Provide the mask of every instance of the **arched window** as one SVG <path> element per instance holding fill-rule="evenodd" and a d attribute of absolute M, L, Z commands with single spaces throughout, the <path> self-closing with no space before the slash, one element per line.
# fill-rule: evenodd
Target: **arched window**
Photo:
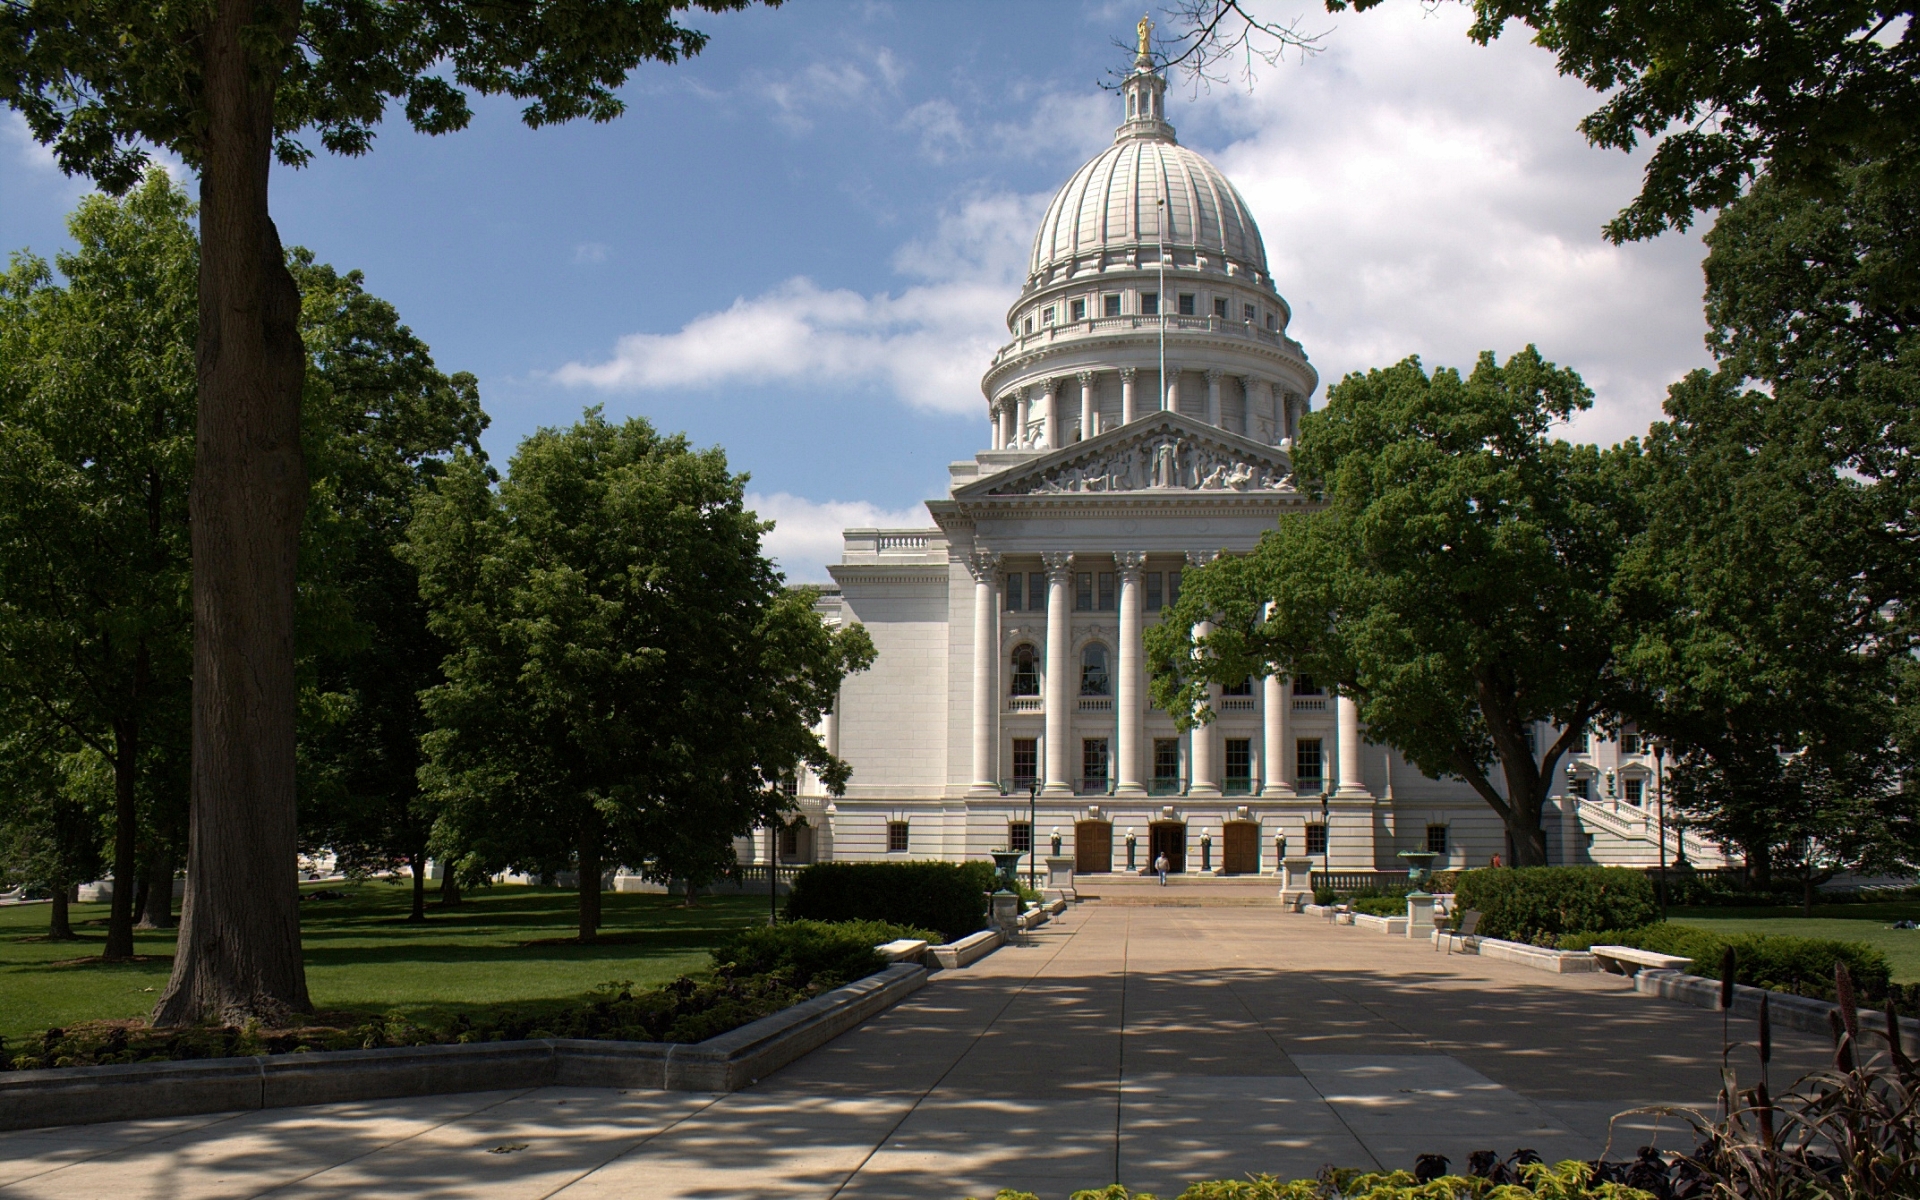
<path fill-rule="evenodd" d="M 1107 647 L 1099 643 L 1091 643 L 1082 651 L 1081 695 L 1102 697 L 1110 694 Z"/>
<path fill-rule="evenodd" d="M 1029 644 L 1022 644 L 1013 650 L 1011 694 L 1016 697 L 1030 697 L 1040 695 L 1040 685 L 1035 648 Z"/>

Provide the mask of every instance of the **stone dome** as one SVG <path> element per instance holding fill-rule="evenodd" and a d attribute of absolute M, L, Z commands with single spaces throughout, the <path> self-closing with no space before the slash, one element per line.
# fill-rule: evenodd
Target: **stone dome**
<path fill-rule="evenodd" d="M 1262 237 L 1246 203 L 1225 175 L 1203 156 L 1177 143 L 1170 127 L 1161 122 L 1128 121 L 1113 145 L 1080 168 L 1053 198 L 1036 236 L 1030 264 L 1030 278 L 1046 275 L 1053 267 L 1091 259 L 1102 260 L 1162 241 L 1158 220 L 1159 200 L 1166 197 L 1168 212 L 1164 241 L 1170 250 L 1183 249 L 1265 280 L 1268 272 Z"/>

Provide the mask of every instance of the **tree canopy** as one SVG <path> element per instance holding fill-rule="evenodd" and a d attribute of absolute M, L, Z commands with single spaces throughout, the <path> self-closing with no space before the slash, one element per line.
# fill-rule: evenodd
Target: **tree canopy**
<path fill-rule="evenodd" d="M 1510 835 L 1515 865 L 1543 864 L 1547 850 L 1540 816 L 1558 763 L 1594 723 L 1614 711 L 1622 690 L 1615 660 L 1613 575 L 1639 520 L 1630 492 L 1635 450 L 1572 445 L 1549 436 L 1553 425 L 1591 402 L 1579 375 L 1545 361 L 1531 346 L 1502 365 L 1485 353 L 1468 377 L 1445 368 L 1428 374 L 1417 359 L 1344 378 L 1303 422 L 1295 466 L 1325 504 L 1311 513 L 1284 516 L 1249 557 L 1220 559 L 1184 576 L 1179 602 L 1146 636 L 1155 702 L 1182 720 L 1207 720 L 1204 686 L 1272 672 L 1309 676 L 1356 700 L 1370 741 L 1395 747 L 1428 776 L 1465 780 L 1501 817 Z M 1559 731 L 1552 744 L 1535 746 L 1533 730 L 1543 722 Z M 1192 629 L 1205 620 L 1213 629 L 1197 639 Z"/>
<path fill-rule="evenodd" d="M 730 474 L 719 449 L 698 451 L 636 419 L 613 425 L 594 410 L 569 430 L 541 430 L 522 444 L 497 489 L 482 461 L 456 454 L 434 494 L 421 502 L 406 550 L 431 609 L 430 628 L 450 645 L 443 682 L 423 697 L 432 721 L 421 778 L 444 810 L 436 838 L 451 858 L 469 854 L 483 870 L 573 868 L 578 874 L 581 938 L 596 935 L 602 872 L 618 863 L 641 868 L 660 855 L 710 865 L 731 839 L 788 807 L 782 783 L 803 762 L 837 791 L 849 773 L 813 733 L 847 673 L 868 666 L 874 652 L 863 628 L 831 630 L 815 614 L 811 589 L 786 589 L 759 547 L 764 524 L 743 505 L 744 476 Z"/>

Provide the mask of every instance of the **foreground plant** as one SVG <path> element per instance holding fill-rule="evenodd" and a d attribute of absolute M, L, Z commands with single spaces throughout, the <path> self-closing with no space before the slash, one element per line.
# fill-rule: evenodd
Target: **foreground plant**
<path fill-rule="evenodd" d="M 1655 1200 L 1650 1193 L 1616 1182 L 1597 1179 L 1594 1165 L 1573 1160 L 1551 1165 L 1535 1161 L 1516 1165 L 1509 1173 L 1427 1176 L 1425 1172 L 1363 1172 L 1352 1169 L 1326 1168 L 1313 1179 L 1282 1180 L 1272 1175 L 1196 1182 L 1181 1192 L 1176 1200 Z M 1154 1193 L 1134 1191 L 1116 1183 L 1107 1187 L 1073 1192 L 1071 1200 L 1160 1200 Z M 1002 1189 L 993 1200 L 1039 1200 L 1033 1193 Z M 1447 1161 L 1436 1156 L 1423 1156 L 1423 1160 Z"/>

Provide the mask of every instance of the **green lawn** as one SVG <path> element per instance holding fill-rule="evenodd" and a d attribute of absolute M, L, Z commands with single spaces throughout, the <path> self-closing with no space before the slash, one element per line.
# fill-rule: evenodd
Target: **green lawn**
<path fill-rule="evenodd" d="M 1674 908 L 1669 915 L 1673 921 L 1724 933 L 1776 934 L 1863 942 L 1879 948 L 1889 957 L 1895 983 L 1920 982 L 1920 930 L 1889 929 L 1892 922 L 1903 919 L 1920 920 L 1920 901 L 1908 900 L 1879 903 L 1816 905 L 1813 917 L 1802 917 L 1798 907 L 1728 908 L 1724 907 Z"/>
<path fill-rule="evenodd" d="M 666 896 L 605 894 L 601 943 L 585 946 L 564 941 L 574 935 L 575 894 L 557 889 L 504 885 L 472 892 L 460 906 L 444 910 L 431 906 L 425 924 L 405 922 L 410 894 L 404 885 L 324 885 L 348 898 L 303 903 L 303 939 L 310 996 L 321 1011 L 402 1012 L 417 1019 L 506 1002 L 573 998 L 603 982 L 623 979 L 646 987 L 708 966 L 708 948 L 726 932 L 767 919 L 765 897 L 706 897 L 691 911 Z M 145 961 L 103 965 L 96 958 L 104 938 L 106 905 L 74 905 L 73 922 L 81 942 L 46 942 L 47 904 L 0 907 L 0 1036 L 9 1040 L 81 1020 L 144 1016 L 167 980 L 175 941 L 171 932 L 138 931 L 135 950 Z"/>

